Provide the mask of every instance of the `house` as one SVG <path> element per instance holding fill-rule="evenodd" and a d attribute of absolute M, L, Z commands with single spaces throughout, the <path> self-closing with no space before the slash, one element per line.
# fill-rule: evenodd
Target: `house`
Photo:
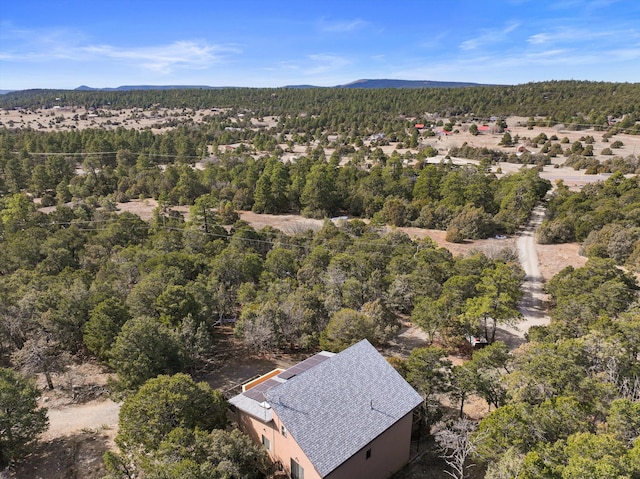
<path fill-rule="evenodd" d="M 274 461 L 280 463 L 291 479 L 321 479 L 388 478 L 409 461 L 413 410 L 423 401 L 421 397 L 376 350 L 366 339 L 337 354 L 321 352 L 286 370 L 275 370 L 243 386 L 243 393 L 229 399 L 240 429 L 266 448 Z"/>

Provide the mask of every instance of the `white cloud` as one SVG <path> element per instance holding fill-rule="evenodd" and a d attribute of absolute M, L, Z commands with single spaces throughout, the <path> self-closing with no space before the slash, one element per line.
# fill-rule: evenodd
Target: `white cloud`
<path fill-rule="evenodd" d="M 300 66 L 296 63 L 292 61 L 284 61 L 278 63 L 278 67 L 274 68 L 266 68 L 267 70 L 272 71 L 277 71 L 282 69 L 287 70 L 299 70 Z"/>
<path fill-rule="evenodd" d="M 177 41 L 171 44 L 127 49 L 107 45 L 89 46 L 81 48 L 80 51 L 87 53 L 97 58 L 108 58 L 114 60 L 120 60 L 128 62 L 132 62 L 155 72 L 168 73 L 178 68 L 203 69 L 221 61 L 225 53 L 237 52 L 237 49 L 212 45 L 202 41 Z"/>
<path fill-rule="evenodd" d="M 554 36 L 548 33 L 539 33 L 537 34 L 531 35 L 528 40 L 528 43 L 536 45 L 538 44 L 542 44 L 551 42 Z"/>
<path fill-rule="evenodd" d="M 617 48 L 608 48 L 605 54 L 587 49 L 573 48 L 559 48 L 555 46 L 537 51 L 501 52 L 493 54 L 475 55 L 464 58 L 458 57 L 434 59 L 421 65 L 417 65 L 397 69 L 394 73 L 395 78 L 426 79 L 448 81 L 470 81 L 484 83 L 507 84 L 555 79 L 559 80 L 578 78 L 606 81 L 622 81 L 619 71 L 623 69 L 626 77 L 638 77 L 640 73 L 640 44 L 621 46 Z"/>
<path fill-rule="evenodd" d="M 86 36 L 80 31 L 61 28 L 39 29 L 38 30 L 19 28 L 8 22 L 3 22 L 0 26 L 0 43 L 2 47 L 1 58 L 16 61 L 36 61 L 54 58 L 73 58 L 75 48 L 81 43 L 86 41 Z"/>
<path fill-rule="evenodd" d="M 628 60 L 640 61 L 640 45 L 637 45 L 634 47 L 621 48 L 610 52 L 612 58 L 618 61 L 630 61 Z"/>
<path fill-rule="evenodd" d="M 517 29 L 521 24 L 517 22 L 511 22 L 501 29 L 484 29 L 477 37 L 466 40 L 460 43 L 459 47 L 463 50 L 474 50 L 486 45 L 496 44 L 502 42 L 507 38 L 508 34 Z"/>
<path fill-rule="evenodd" d="M 370 23 L 361 19 L 347 20 L 343 20 L 333 21 L 322 18 L 318 23 L 318 29 L 323 32 L 340 33 L 346 33 L 354 31 L 363 28 Z"/>
<path fill-rule="evenodd" d="M 530 36 L 527 41 L 529 44 L 536 45 L 564 42 L 582 42 L 596 38 L 612 37 L 615 36 L 620 35 L 621 31 L 598 31 L 594 29 L 589 30 L 576 28 L 559 28 L 554 31 L 538 33 Z"/>
<path fill-rule="evenodd" d="M 213 45 L 203 40 L 180 40 L 167 44 L 130 47 L 105 44 L 94 44 L 81 32 L 62 29 L 38 30 L 29 30 L 13 28 L 2 28 L 1 40 L 4 49 L 0 53 L 0 59 L 4 61 L 21 62 L 48 62 L 54 60 L 67 60 L 77 62 L 106 61 L 117 62 L 133 67 L 138 67 L 158 73 L 169 73 L 177 69 L 203 69 L 224 60 L 227 55 L 240 53 L 239 48 L 228 45 Z"/>

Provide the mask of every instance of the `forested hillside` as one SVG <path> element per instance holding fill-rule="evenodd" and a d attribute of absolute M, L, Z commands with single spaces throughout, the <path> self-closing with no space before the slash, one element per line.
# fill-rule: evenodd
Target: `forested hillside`
<path fill-rule="evenodd" d="M 114 373 L 108 387 L 113 398 L 125 400 L 117 441 L 124 455 L 106 455 L 111 478 L 125 478 L 131 466 L 155 475 L 173 463 L 169 477 L 181 477 L 180 467 L 199 468 L 184 453 L 189 447 L 216 452 L 202 461 L 231 461 L 243 470 L 266 470 L 264 456 L 238 433 L 224 433 L 224 398 L 185 374 L 214 373 L 221 324 L 232 323 L 241 354 L 310 354 L 320 349 L 339 351 L 364 338 L 381 348 L 396 338 L 402 321 L 422 329 L 426 344 L 390 361 L 423 396 L 422 424 L 448 452 L 456 448 L 446 438 L 461 437 L 466 445 L 463 460 L 482 463 L 487 478 L 640 478 L 639 287 L 634 277 L 615 264 L 637 271 L 639 251 L 638 180 L 627 170 L 576 191 L 559 182 L 547 198 L 553 184 L 539 176 L 557 154 L 577 163 L 593 160 L 593 131 L 615 145 L 615 134 L 638 134 L 640 84 L 551 82 L 507 87 L 393 90 L 325 89 L 249 89 L 104 92 L 28 91 L 0 96 L 0 107 L 14 108 L 40 126 L 0 121 L 0 367 L 0 394 L 13 408 L 0 419 L 21 431 L 9 442 L 0 436 L 0 467 L 23 455 L 46 425 L 43 410 L 37 408 L 38 389 L 24 377 L 39 375 L 48 389 L 60 387 L 61 375 L 71 364 L 93 359 Z M 584 268 L 567 268 L 548 282 L 551 324 L 529 330 L 526 344 L 512 351 L 496 339 L 497 328 L 518 325 L 525 278 L 516 250 L 506 249 L 455 256 L 429 239 L 413 240 L 394 226 L 443 229 L 450 243 L 517 233 L 540 202 L 548 202 L 548 216 L 537 234 L 541 242 L 583 241 L 583 251 L 591 258 Z M 574 142 L 541 133 L 522 141 L 520 154 L 465 144 L 442 152 L 429 143 L 434 136 L 492 129 L 510 149 L 521 140 L 512 138 L 502 115 L 521 114 L 530 128 L 562 122 L 572 131 L 589 128 L 591 133 Z M 294 213 L 323 220 L 322 228 L 256 229 L 239 219 L 238 210 L 277 214 Z M 149 222 L 117 208 L 119 204 L 151 198 L 159 202 Z M 455 422 L 472 397 L 491 410 L 481 421 Z M 492 345 L 472 352 L 468 338 L 482 334 Z M 78 127 L 91 116 L 114 121 L 106 127 Z M 634 152 L 618 162 L 628 169 L 638 162 Z M 522 162 L 505 175 L 495 163 Z M 126 108 L 127 125 L 115 112 Z M 158 124 L 140 127 L 142 117 Z M 187 216 L 171 208 L 180 205 Z"/>
<path fill-rule="evenodd" d="M 416 117 L 429 113 L 445 116 L 474 115 L 481 118 L 510 115 L 544 117 L 550 121 L 601 125 L 607 127 L 607 116 L 620 117 L 628 115 L 637 121 L 640 110 L 637 100 L 640 96 L 640 84 L 559 81 L 506 86 L 491 86 L 460 88 L 388 89 L 333 89 L 321 88 L 299 89 L 252 89 L 246 88 L 211 90 L 151 90 L 122 92 L 51 90 L 32 90 L 9 93 L 0 97 L 0 108 L 20 107 L 29 109 L 48 108 L 59 105 L 120 109 L 133 107 L 148 108 L 155 104 L 168 108 L 182 108 L 203 109 L 212 107 L 250 110 L 258 117 L 270 115 L 287 116 L 305 112 L 308 116 L 317 117 L 326 125 L 341 124 L 348 127 L 352 119 L 364 124 L 390 120 L 401 114 Z"/>

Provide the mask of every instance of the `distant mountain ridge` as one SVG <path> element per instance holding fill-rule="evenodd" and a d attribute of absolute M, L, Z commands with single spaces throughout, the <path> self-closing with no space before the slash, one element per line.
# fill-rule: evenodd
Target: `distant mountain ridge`
<path fill-rule="evenodd" d="M 115 87 L 96 88 L 83 85 L 74 89 L 76 91 L 120 91 L 143 90 L 159 90 L 182 89 L 215 89 L 234 88 L 232 87 L 215 87 L 203 85 L 126 85 Z"/>
<path fill-rule="evenodd" d="M 281 88 L 303 89 L 316 88 L 459 88 L 468 87 L 487 86 L 489 85 L 469 82 L 457 82 L 418 80 L 375 79 L 361 79 L 346 84 L 329 87 L 321 87 L 307 84 L 301 85 L 287 85 Z M 113 88 L 95 88 L 83 85 L 74 89 L 77 91 L 120 91 L 143 90 L 197 89 L 214 89 L 237 88 L 232 86 L 226 87 L 215 87 L 203 85 L 126 85 Z"/>
<path fill-rule="evenodd" d="M 456 88 L 467 87 L 488 86 L 479 83 L 463 82 L 456 82 L 420 80 L 406 80 L 384 79 L 362 79 L 343 85 L 339 85 L 335 88 Z"/>

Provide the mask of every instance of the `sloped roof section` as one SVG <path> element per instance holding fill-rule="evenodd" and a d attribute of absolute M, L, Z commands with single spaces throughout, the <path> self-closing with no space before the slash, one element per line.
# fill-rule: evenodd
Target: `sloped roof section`
<path fill-rule="evenodd" d="M 318 364 L 304 373 L 272 388 L 264 393 L 272 408 L 322 477 L 326 476 L 420 404 L 422 398 L 392 367 L 366 339 Z"/>

